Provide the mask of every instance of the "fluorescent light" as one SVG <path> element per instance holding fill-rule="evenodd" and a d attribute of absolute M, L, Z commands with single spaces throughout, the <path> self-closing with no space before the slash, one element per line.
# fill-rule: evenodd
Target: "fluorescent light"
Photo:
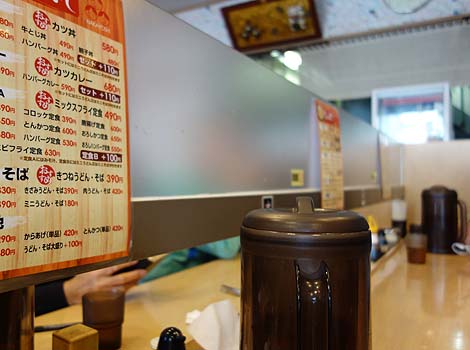
<path fill-rule="evenodd" d="M 272 50 L 270 53 L 270 56 L 274 58 L 278 58 L 282 55 L 280 51 L 276 50 Z"/>
<path fill-rule="evenodd" d="M 292 70 L 297 71 L 299 70 L 299 68 L 302 64 L 302 58 L 299 52 L 295 51 L 285 51 L 283 55 L 278 58 L 285 66 Z"/>

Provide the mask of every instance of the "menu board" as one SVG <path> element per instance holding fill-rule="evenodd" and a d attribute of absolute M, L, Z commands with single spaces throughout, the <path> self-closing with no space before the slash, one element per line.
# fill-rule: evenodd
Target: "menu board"
<path fill-rule="evenodd" d="M 125 50 L 122 3 L 118 0 L 0 0 L 0 280 L 19 276 L 108 260 L 128 255 L 130 239 L 130 206 L 128 144 L 128 131 Z"/>
<path fill-rule="evenodd" d="M 315 108 L 317 120 L 320 151 L 321 191 L 321 200 L 323 208 L 334 209 L 344 209 L 343 163 L 341 145 L 341 140 L 340 117 L 337 109 L 332 106 L 317 99 L 315 102 Z"/>

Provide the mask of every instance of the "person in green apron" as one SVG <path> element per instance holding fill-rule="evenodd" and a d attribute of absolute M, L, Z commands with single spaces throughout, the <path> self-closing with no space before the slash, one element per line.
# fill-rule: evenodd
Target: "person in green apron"
<path fill-rule="evenodd" d="M 146 282 L 189 268 L 217 259 L 230 259 L 236 257 L 240 249 L 240 237 L 235 237 L 219 241 L 209 243 L 193 248 L 176 251 L 169 254 L 165 257 L 140 280 L 140 284 Z"/>

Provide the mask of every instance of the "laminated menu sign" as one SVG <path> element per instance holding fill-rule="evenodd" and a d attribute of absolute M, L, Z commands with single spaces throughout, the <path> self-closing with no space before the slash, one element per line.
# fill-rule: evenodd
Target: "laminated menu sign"
<path fill-rule="evenodd" d="M 118 0 L 0 0 L 0 280 L 12 277 L 108 260 L 128 255 L 130 236 L 130 209 L 125 51 L 122 2 Z"/>
<path fill-rule="evenodd" d="M 322 208 L 340 209 L 344 209 L 343 167 L 343 163 L 341 145 L 341 140 L 340 117 L 337 109 L 332 106 L 317 99 L 315 103 L 316 120 L 318 128 L 318 135 L 320 155 L 320 168 Z"/>

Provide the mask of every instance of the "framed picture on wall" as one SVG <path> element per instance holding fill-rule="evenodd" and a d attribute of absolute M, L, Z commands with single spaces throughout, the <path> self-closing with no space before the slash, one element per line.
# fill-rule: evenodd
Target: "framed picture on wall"
<path fill-rule="evenodd" d="M 264 1 L 255 1 L 244 3 L 222 8 L 222 12 L 234 47 L 241 52 L 250 53 L 257 53 L 269 51 L 275 48 L 286 47 L 299 43 L 321 38 L 321 33 L 314 2 L 313 0 L 266 0 Z"/>

